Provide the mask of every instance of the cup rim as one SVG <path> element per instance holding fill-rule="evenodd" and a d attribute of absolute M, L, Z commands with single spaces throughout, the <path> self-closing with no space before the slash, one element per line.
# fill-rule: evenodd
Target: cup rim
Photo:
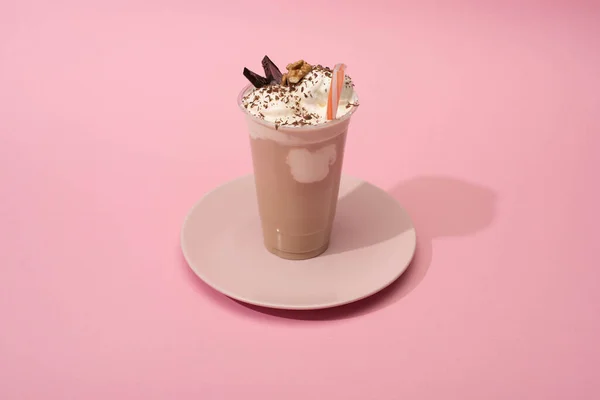
<path fill-rule="evenodd" d="M 328 127 L 337 125 L 349 119 L 354 113 L 358 107 L 354 106 L 347 113 L 340 118 L 315 125 L 289 126 L 291 125 L 281 125 L 277 127 L 280 131 L 281 129 L 298 131 L 318 129 L 324 127 Z M 252 84 L 247 84 L 240 92 L 237 98 L 238 107 L 250 118 L 257 123 L 276 129 L 275 123 L 257 117 L 246 110 L 242 104 L 242 100 L 245 94 L 254 87 Z"/>

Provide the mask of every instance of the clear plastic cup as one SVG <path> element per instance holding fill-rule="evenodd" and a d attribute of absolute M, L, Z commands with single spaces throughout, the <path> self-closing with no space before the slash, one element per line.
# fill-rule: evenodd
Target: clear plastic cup
<path fill-rule="evenodd" d="M 298 260 L 315 257 L 323 253 L 328 248 L 335 216 L 347 133 L 351 118 L 357 107 L 353 107 L 343 117 L 322 124 L 293 127 L 279 126 L 254 116 L 246 111 L 242 103 L 243 96 L 254 87 L 247 85 L 238 96 L 238 105 L 245 114 L 250 138 L 259 214 L 261 221 L 264 243 L 267 250 L 281 258 Z"/>

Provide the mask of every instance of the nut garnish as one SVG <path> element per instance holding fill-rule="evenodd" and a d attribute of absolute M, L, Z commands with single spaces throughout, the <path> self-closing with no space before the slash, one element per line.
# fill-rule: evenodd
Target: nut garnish
<path fill-rule="evenodd" d="M 313 68 L 312 66 L 303 60 L 300 60 L 293 63 L 287 65 L 288 72 L 283 75 L 281 83 L 283 85 L 293 84 L 297 84 L 302 78 L 310 72 Z"/>

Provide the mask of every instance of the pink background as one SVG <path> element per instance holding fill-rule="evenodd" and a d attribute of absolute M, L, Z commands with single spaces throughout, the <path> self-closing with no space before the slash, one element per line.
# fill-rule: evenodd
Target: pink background
<path fill-rule="evenodd" d="M 598 242 L 600 142 L 600 5 L 589 2 L 402 2 L 378 0 L 340 3 L 304 0 L 294 5 L 271 1 L 144 1 L 4 0 L 0 4 L 0 399 L 345 399 L 600 399 L 600 266 L 591 246 Z M 193 202 L 216 185 L 252 171 L 244 122 L 234 100 L 245 81 L 240 71 L 245 66 L 258 71 L 264 53 L 282 65 L 301 57 L 324 64 L 347 63 L 363 102 L 352 123 L 344 170 L 390 190 L 412 214 L 418 230 L 419 246 L 414 264 L 398 282 L 380 295 L 358 304 L 318 313 L 275 312 L 247 307 L 212 291 L 189 271 L 179 251 L 179 228 Z"/>

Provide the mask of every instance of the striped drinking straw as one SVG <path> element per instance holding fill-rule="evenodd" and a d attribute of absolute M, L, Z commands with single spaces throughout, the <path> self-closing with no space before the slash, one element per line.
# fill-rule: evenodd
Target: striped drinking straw
<path fill-rule="evenodd" d="M 336 118 L 338 107 L 345 78 L 345 71 L 346 65 L 341 63 L 336 65 L 335 66 L 332 75 L 331 83 L 328 96 L 327 113 L 327 119 L 332 120 Z"/>

